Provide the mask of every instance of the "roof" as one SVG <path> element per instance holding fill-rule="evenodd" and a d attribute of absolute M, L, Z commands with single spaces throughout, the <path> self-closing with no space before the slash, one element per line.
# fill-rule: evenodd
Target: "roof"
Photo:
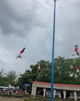
<path fill-rule="evenodd" d="M 0 88 L 10 88 L 8 87 L 0 86 Z"/>
<path fill-rule="evenodd" d="M 52 85 L 56 86 L 60 86 L 73 87 L 80 87 L 80 85 L 76 85 L 66 84 L 59 84 L 55 83 Z M 51 85 L 51 83 L 41 82 L 33 81 L 33 83 L 38 84 L 47 85 Z"/>

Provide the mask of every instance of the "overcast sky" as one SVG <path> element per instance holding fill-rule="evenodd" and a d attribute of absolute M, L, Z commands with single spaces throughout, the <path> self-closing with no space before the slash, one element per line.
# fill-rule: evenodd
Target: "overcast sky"
<path fill-rule="evenodd" d="M 30 65 L 32 64 L 35 65 L 38 61 L 43 60 L 48 61 L 52 61 L 52 51 L 53 23 L 53 16 L 54 4 L 53 0 L 0 0 L 0 69 L 1 71 L 3 67 L 4 69 L 4 73 L 7 73 L 12 70 L 17 72 L 18 74 L 20 73 L 24 73 L 26 69 L 30 69 Z M 71 58 L 76 58 L 77 56 L 72 57 L 72 54 L 75 53 L 74 48 L 74 46 L 77 44 L 79 47 L 79 51 L 80 49 L 80 0 L 57 0 L 56 5 L 56 20 L 55 39 L 55 57 L 62 56 L 62 57 Z M 22 61 L 21 59 L 16 59 L 16 57 L 19 53 L 25 46 L 26 49 L 22 56 L 23 57 Z"/>

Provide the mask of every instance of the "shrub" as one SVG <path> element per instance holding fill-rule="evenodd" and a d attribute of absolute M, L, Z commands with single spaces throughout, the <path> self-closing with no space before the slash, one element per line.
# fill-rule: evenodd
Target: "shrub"
<path fill-rule="evenodd" d="M 37 95 L 34 97 L 38 98 L 41 98 L 41 95 Z"/>
<path fill-rule="evenodd" d="M 6 96 L 8 97 L 14 97 L 14 95 L 10 95 L 12 94 L 8 95 Z"/>
<path fill-rule="evenodd" d="M 1 96 L 2 96 L 1 92 L 0 95 Z"/>
<path fill-rule="evenodd" d="M 27 97 L 31 97 L 31 95 L 29 94 L 25 94 L 22 96 Z"/>
<path fill-rule="evenodd" d="M 14 97 L 19 98 L 23 98 L 23 95 L 14 95 Z"/>
<path fill-rule="evenodd" d="M 24 98 L 24 101 L 35 101 L 35 99 L 33 98 Z"/>
<path fill-rule="evenodd" d="M 9 95 L 5 94 L 2 94 L 2 97 L 7 97 Z"/>
<path fill-rule="evenodd" d="M 36 97 L 34 95 L 30 95 L 31 99 L 32 98 Z"/>
<path fill-rule="evenodd" d="M 52 97 L 49 96 L 45 96 L 46 99 L 50 99 Z"/>

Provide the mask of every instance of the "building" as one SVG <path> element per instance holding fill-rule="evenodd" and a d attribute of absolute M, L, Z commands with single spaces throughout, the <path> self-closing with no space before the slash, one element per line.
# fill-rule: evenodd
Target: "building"
<path fill-rule="evenodd" d="M 8 87 L 0 86 L 0 89 L 5 89 L 3 88 L 8 89 Z"/>
<path fill-rule="evenodd" d="M 63 99 L 67 98 L 76 99 L 74 100 L 80 99 L 80 85 L 76 85 L 66 84 L 60 84 L 54 83 L 53 88 L 53 95 L 54 97 L 58 96 L 60 98 L 65 98 Z M 36 95 L 50 96 L 51 88 L 51 83 L 41 82 L 34 81 L 32 85 L 32 90 L 31 94 L 35 96 Z"/>
<path fill-rule="evenodd" d="M 9 87 L 0 86 L 0 89 L 15 89 L 15 86 L 13 86 L 9 84 Z"/>

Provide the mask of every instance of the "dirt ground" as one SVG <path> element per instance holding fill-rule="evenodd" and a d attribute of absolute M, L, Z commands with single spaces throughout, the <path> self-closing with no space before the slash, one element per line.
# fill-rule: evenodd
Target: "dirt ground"
<path fill-rule="evenodd" d="M 10 98 L 4 97 L 0 97 L 0 101 L 24 101 L 24 99 L 20 98 Z"/>

